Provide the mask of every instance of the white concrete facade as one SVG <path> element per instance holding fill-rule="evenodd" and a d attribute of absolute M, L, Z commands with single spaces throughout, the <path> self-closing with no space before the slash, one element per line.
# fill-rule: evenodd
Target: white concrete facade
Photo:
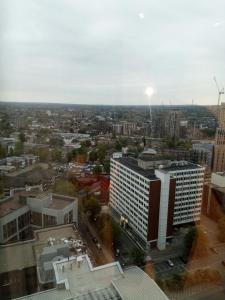
<path fill-rule="evenodd" d="M 176 170 L 172 170 L 168 171 L 171 176 L 176 179 L 176 190 L 174 206 L 174 216 L 173 225 L 176 225 L 188 223 L 200 220 L 201 207 L 202 203 L 202 197 L 204 178 L 204 173 L 205 167 L 196 167 L 193 164 L 193 168 L 185 168 L 185 165 L 182 169 L 182 166 Z"/>
<path fill-rule="evenodd" d="M 170 182 L 170 174 L 162 172 L 156 169 L 155 173 L 157 177 L 161 180 L 161 191 L 160 204 L 159 215 L 158 234 L 157 247 L 161 250 L 165 249 L 166 245 L 167 231 L 167 223 L 168 217 L 167 219 L 168 213 L 169 198 Z"/>
<path fill-rule="evenodd" d="M 149 194 L 150 192 L 150 180 L 141 175 L 125 166 L 121 164 L 115 159 L 111 159 L 110 198 L 110 206 L 121 216 L 128 218 L 129 226 L 145 241 L 147 241 L 148 225 Z"/>

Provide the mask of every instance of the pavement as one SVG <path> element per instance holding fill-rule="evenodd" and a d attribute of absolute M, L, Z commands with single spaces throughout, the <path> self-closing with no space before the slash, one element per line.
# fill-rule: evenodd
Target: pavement
<path fill-rule="evenodd" d="M 178 273 L 183 273 L 185 270 L 185 265 L 178 256 L 177 258 L 173 258 L 169 259 L 174 263 L 174 266 L 173 267 L 169 266 L 169 265 L 166 260 L 156 263 L 153 264 L 153 269 L 156 275 L 162 279 L 165 279 L 172 276 L 173 274 Z"/>

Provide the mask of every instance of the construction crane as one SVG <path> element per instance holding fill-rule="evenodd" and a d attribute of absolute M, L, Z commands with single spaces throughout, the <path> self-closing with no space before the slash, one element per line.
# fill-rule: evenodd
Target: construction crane
<path fill-rule="evenodd" d="M 218 92 L 218 96 L 217 111 L 217 118 L 219 122 L 219 110 L 221 95 L 225 94 L 224 93 L 224 89 L 223 87 L 221 88 L 219 87 L 216 77 L 214 76 L 213 78 L 215 82 Z"/>

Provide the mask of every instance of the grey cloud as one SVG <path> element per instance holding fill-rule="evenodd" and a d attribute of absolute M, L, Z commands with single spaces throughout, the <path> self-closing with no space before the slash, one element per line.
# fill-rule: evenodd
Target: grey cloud
<path fill-rule="evenodd" d="M 0 0 L 0 17 L 2 28 L 0 32 L 1 51 L 0 96 L 1 101 L 29 100 L 38 101 L 60 101 L 80 103 L 144 104 L 149 103 L 144 94 L 145 87 L 152 84 L 156 88 L 157 92 L 153 98 L 152 103 L 166 102 L 170 100 L 180 104 L 188 102 L 193 98 L 200 104 L 216 103 L 216 91 L 211 78 L 215 73 L 220 81 L 225 83 L 225 45 L 223 39 L 225 32 L 225 3 L 221 0 L 186 0 L 182 1 L 178 0 L 163 1 L 155 0 L 105 0 L 19 0 Z M 139 13 L 144 13 L 144 18 L 140 20 Z"/>

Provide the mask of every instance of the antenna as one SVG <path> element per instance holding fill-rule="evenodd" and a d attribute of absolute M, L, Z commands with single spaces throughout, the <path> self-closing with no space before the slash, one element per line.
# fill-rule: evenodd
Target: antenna
<path fill-rule="evenodd" d="M 225 94 L 224 93 L 224 89 L 223 87 L 221 88 L 219 87 L 216 77 L 214 76 L 213 78 L 215 82 L 218 92 L 218 96 L 217 111 L 217 118 L 219 122 L 219 110 L 221 95 Z"/>

